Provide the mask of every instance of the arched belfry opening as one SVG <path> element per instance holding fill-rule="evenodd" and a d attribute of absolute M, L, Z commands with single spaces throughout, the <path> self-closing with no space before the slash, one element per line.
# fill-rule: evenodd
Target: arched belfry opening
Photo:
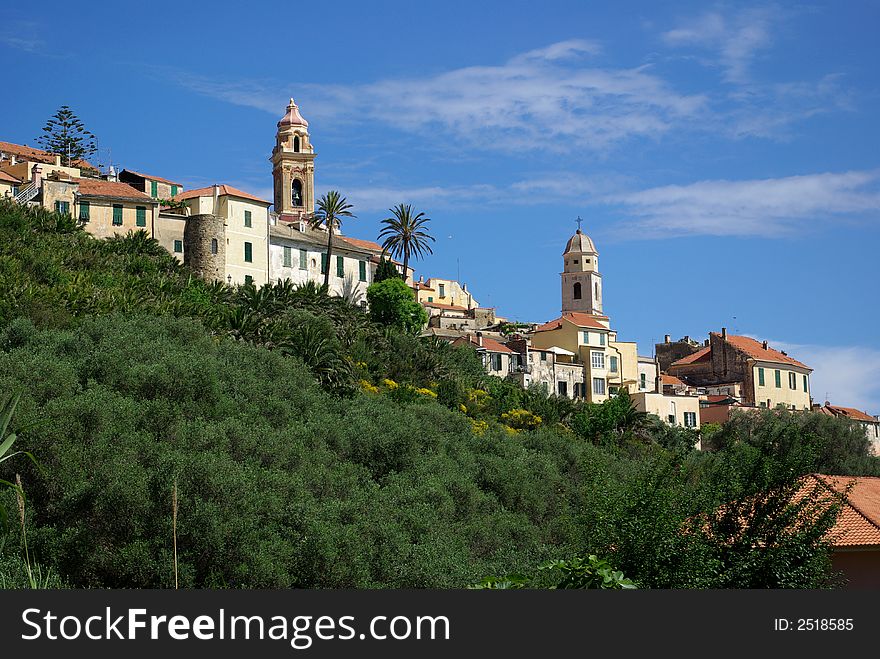
<path fill-rule="evenodd" d="M 293 207 L 303 207 L 303 187 L 302 182 L 298 179 L 294 179 L 292 183 L 291 198 L 291 202 Z"/>
<path fill-rule="evenodd" d="M 293 143 L 293 151 L 298 153 L 299 151 L 300 153 L 300 138 L 297 134 L 297 136 L 294 136 Z"/>
<path fill-rule="evenodd" d="M 576 281 L 573 286 L 573 299 L 580 300 L 582 297 L 581 283 Z"/>

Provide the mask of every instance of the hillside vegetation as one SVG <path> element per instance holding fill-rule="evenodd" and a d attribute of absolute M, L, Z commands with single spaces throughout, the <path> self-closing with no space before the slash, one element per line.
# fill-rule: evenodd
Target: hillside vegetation
<path fill-rule="evenodd" d="M 465 587 L 490 575 L 529 574 L 543 561 L 598 554 L 641 587 L 820 587 L 830 582 L 825 531 L 833 521 L 832 509 L 788 505 L 802 473 L 877 473 L 877 465 L 857 427 L 840 419 L 769 411 L 755 418 L 739 418 L 714 434 L 715 453 L 696 453 L 693 433 L 665 427 L 635 412 L 625 395 L 598 406 L 580 405 L 485 376 L 473 352 L 415 338 L 312 286 L 231 287 L 202 283 L 143 233 L 103 242 L 91 238 L 60 215 L 0 204 L 0 393 L 21 393 L 13 424 L 19 435 L 15 447 L 32 452 L 40 467 L 20 459 L 0 464 L 0 479 L 23 478 L 29 555 L 72 587 L 173 587 L 172 490 L 178 491 L 177 542 L 180 585 L 194 587 Z M 12 522 L 0 542 L 0 578 L 15 584 L 22 553 L 19 528 Z M 6 491 L 6 509 L 15 509 L 15 497 Z"/>

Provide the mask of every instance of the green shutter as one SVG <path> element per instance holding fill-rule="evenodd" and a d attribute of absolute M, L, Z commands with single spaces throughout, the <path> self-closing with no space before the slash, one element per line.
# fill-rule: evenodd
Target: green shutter
<path fill-rule="evenodd" d="M 339 278 L 344 276 L 344 256 L 337 256 L 336 270 L 336 274 Z"/>
<path fill-rule="evenodd" d="M 79 219 L 82 221 L 88 221 L 90 218 L 90 203 L 87 201 L 80 201 L 80 208 Z"/>
<path fill-rule="evenodd" d="M 61 212 L 61 202 L 59 201 L 55 201 L 54 206 L 54 210 L 57 214 Z"/>
<path fill-rule="evenodd" d="M 183 245 L 181 240 L 174 240 L 174 252 L 177 253 L 182 253 L 183 251 Z"/>
<path fill-rule="evenodd" d="M 299 249 L 299 269 L 307 269 L 307 249 Z"/>
<path fill-rule="evenodd" d="M 178 186 L 176 185 L 171 185 L 171 196 L 173 197 L 177 195 L 178 193 Z"/>
<path fill-rule="evenodd" d="M 803 390 L 804 392 L 808 392 L 808 379 L 806 375 L 803 375 Z"/>
<path fill-rule="evenodd" d="M 244 260 L 249 263 L 253 261 L 253 250 L 252 243 L 248 242 L 244 242 Z"/>
<path fill-rule="evenodd" d="M 245 209 L 244 214 L 244 226 L 248 228 L 252 227 L 252 216 L 251 211 Z"/>
<path fill-rule="evenodd" d="M 253 277 L 250 275 L 245 275 L 245 285 L 252 285 L 253 283 Z"/>
<path fill-rule="evenodd" d="M 327 271 L 328 264 L 327 263 L 327 254 L 322 252 L 321 257 L 321 268 L 320 270 L 321 274 L 325 274 Z"/>
<path fill-rule="evenodd" d="M 283 246 L 283 267 L 291 267 L 292 263 L 292 248 L 288 246 Z"/>
<path fill-rule="evenodd" d="M 764 369 L 759 367 L 758 372 L 758 382 L 759 386 L 764 386 L 765 384 L 765 378 Z"/>
<path fill-rule="evenodd" d="M 367 278 L 366 275 L 366 262 L 360 260 L 359 265 L 359 281 L 365 282 Z"/>
<path fill-rule="evenodd" d="M 775 370 L 775 384 L 776 388 L 781 388 L 781 371 L 779 370 Z"/>
<path fill-rule="evenodd" d="M 605 346 L 606 344 L 606 338 L 604 333 L 600 333 L 599 336 L 599 342 L 601 346 Z"/>
<path fill-rule="evenodd" d="M 136 206 L 136 225 L 139 227 L 146 227 L 146 208 L 141 206 Z"/>
<path fill-rule="evenodd" d="M 150 182 L 151 190 L 151 195 L 153 198 L 157 198 L 158 196 L 157 182 L 156 181 L 152 181 Z"/>
<path fill-rule="evenodd" d="M 112 224 L 115 226 L 121 226 L 123 223 L 123 206 L 120 204 L 113 204 L 112 211 L 113 215 L 112 220 Z"/>

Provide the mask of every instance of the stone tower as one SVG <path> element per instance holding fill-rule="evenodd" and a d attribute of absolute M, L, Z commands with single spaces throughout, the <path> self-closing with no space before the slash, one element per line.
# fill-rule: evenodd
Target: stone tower
<path fill-rule="evenodd" d="M 184 263 L 191 268 L 195 275 L 207 281 L 218 281 L 226 284 L 225 274 L 226 253 L 225 222 L 224 217 L 219 217 L 212 214 L 200 214 L 187 217 L 185 222 L 183 239 L 184 249 Z"/>
<path fill-rule="evenodd" d="M 592 240 L 578 228 L 576 232 L 569 240 L 563 254 L 564 270 L 561 274 L 562 294 L 562 313 L 578 312 L 602 316 L 602 282 L 601 275 L 598 271 L 598 254 Z"/>
<path fill-rule="evenodd" d="M 276 143 L 271 156 L 273 167 L 274 189 L 274 212 L 284 215 L 307 216 L 314 212 L 314 164 L 315 154 L 309 138 L 308 123 L 300 114 L 297 106 L 292 98 L 287 107 L 287 112 L 277 124 Z"/>

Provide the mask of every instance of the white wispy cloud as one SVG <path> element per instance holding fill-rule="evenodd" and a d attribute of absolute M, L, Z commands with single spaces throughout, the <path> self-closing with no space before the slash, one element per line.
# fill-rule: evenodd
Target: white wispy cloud
<path fill-rule="evenodd" d="M 828 346 L 808 344 L 804 345 L 781 342 L 773 342 L 774 347 L 779 347 L 814 369 L 811 378 L 811 392 L 815 402 L 822 403 L 827 399 L 833 404 L 860 409 L 874 415 L 880 414 L 880 350 L 862 346 Z"/>
<path fill-rule="evenodd" d="M 744 83 L 750 79 L 750 67 L 761 51 L 767 49 L 772 43 L 771 37 L 773 24 L 781 15 L 773 8 L 760 8 L 750 8 L 726 14 L 719 10 L 708 11 L 695 18 L 685 21 L 675 28 L 662 34 L 662 39 L 667 45 L 675 47 L 694 47 L 713 53 L 714 57 L 702 59 L 706 63 L 721 67 L 726 81 L 734 83 Z"/>
<path fill-rule="evenodd" d="M 682 185 L 668 185 L 622 194 L 606 195 L 599 202 L 617 206 L 627 219 L 617 230 L 624 236 L 647 238 L 661 238 L 691 235 L 742 236 L 780 236 L 797 229 L 806 228 L 817 221 L 867 219 L 876 222 L 880 216 L 880 170 L 811 174 L 778 178 L 737 181 L 727 180 L 711 180 Z"/>

